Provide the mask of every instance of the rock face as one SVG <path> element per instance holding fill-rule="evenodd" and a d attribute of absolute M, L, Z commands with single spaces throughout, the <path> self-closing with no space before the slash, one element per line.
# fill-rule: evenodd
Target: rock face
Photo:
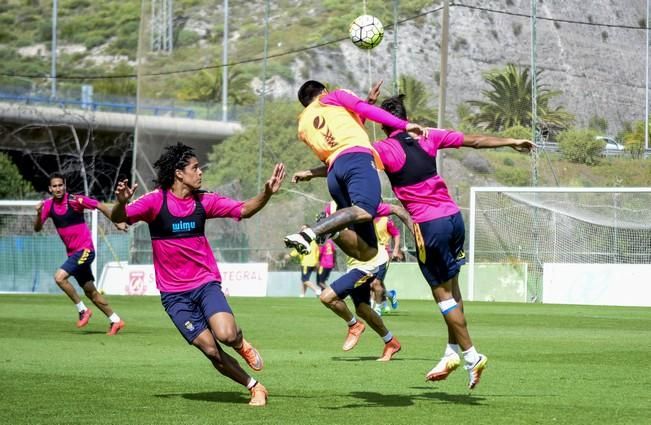
<path fill-rule="evenodd" d="M 577 116 L 577 125 L 586 125 L 591 116 L 599 116 L 607 119 L 610 133 L 618 132 L 625 122 L 645 119 L 646 35 L 645 29 L 646 5 L 645 0 L 585 2 L 560 0 L 539 0 L 537 8 L 535 58 L 540 75 L 539 82 L 547 88 L 561 91 L 562 95 L 555 98 L 553 106 L 561 105 Z M 463 101 L 482 98 L 481 91 L 488 89 L 482 76 L 486 71 L 503 68 L 508 62 L 528 68 L 532 63 L 531 4 L 529 0 L 464 1 L 464 5 L 451 5 L 446 118 L 452 122 L 457 122 L 456 107 Z M 384 78 L 386 91 L 390 91 L 393 72 L 393 30 L 387 30 L 382 44 L 370 52 L 370 68 L 367 53 L 344 41 L 324 49 L 314 50 L 295 61 L 295 82 L 289 93 L 275 91 L 273 96 L 292 96 L 305 78 L 319 79 L 352 89 L 361 95 L 365 94 L 371 81 Z M 396 67 L 398 75 L 406 74 L 416 78 L 431 88 L 432 105 L 437 105 L 441 34 L 440 11 L 399 24 Z"/>

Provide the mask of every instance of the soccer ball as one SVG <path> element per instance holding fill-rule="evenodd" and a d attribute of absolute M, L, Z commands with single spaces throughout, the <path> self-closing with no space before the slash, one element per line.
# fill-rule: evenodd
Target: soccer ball
<path fill-rule="evenodd" d="M 379 45 L 383 38 L 384 32 L 383 26 L 379 19 L 370 15 L 361 15 L 352 22 L 349 29 L 349 34 L 352 42 L 358 47 L 364 49 L 371 49 Z"/>

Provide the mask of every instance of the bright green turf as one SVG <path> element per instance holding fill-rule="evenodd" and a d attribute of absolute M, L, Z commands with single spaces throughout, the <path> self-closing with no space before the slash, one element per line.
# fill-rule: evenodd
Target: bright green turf
<path fill-rule="evenodd" d="M 479 349 L 489 356 L 489 367 L 476 391 L 469 395 L 465 370 L 459 369 L 444 383 L 424 383 L 424 375 L 442 352 L 446 335 L 434 302 L 401 301 L 399 312 L 385 319 L 403 345 L 403 351 L 389 364 L 376 363 L 383 343 L 369 328 L 356 349 L 345 354 L 341 349 L 346 325 L 314 299 L 229 299 L 247 338 L 259 349 L 265 360 L 265 370 L 255 375 L 270 389 L 270 404 L 264 408 L 249 408 L 246 390 L 217 374 L 197 350 L 185 344 L 155 297 L 110 297 L 110 302 L 128 323 L 123 333 L 114 338 L 105 336 L 107 321 L 98 310 L 86 329 L 75 329 L 75 307 L 63 296 L 1 295 L 0 304 L 0 423 L 5 424 L 97 424 L 349 424 L 642 424 L 651 422 L 651 309 L 479 303 L 468 303 L 467 310 L 471 332 Z"/>

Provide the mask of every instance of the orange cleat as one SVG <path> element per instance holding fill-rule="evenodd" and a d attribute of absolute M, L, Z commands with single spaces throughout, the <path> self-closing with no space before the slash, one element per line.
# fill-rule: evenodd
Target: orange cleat
<path fill-rule="evenodd" d="M 242 346 L 236 350 L 244 359 L 247 363 L 249 367 L 255 371 L 260 371 L 263 367 L 263 359 L 255 348 L 247 341 L 243 337 L 242 342 Z"/>
<path fill-rule="evenodd" d="M 116 335 L 119 331 L 123 329 L 125 325 L 124 321 L 120 320 L 119 322 L 112 322 L 109 327 L 109 329 L 107 333 L 107 335 L 112 336 Z"/>
<path fill-rule="evenodd" d="M 87 308 L 87 309 L 79 313 L 79 319 L 77 322 L 76 327 L 81 328 L 87 325 L 89 321 L 93 314 L 91 309 Z"/>
<path fill-rule="evenodd" d="M 394 355 L 396 355 L 401 349 L 401 345 L 397 339 L 397 338 L 393 337 L 390 341 L 385 344 L 382 356 L 376 361 L 386 362 L 390 361 Z"/>
<path fill-rule="evenodd" d="M 255 406 L 263 406 L 267 405 L 268 393 L 267 389 L 260 383 L 258 381 L 255 386 L 253 386 L 250 390 L 251 395 L 251 399 L 248 405 Z"/>
<path fill-rule="evenodd" d="M 354 325 L 348 327 L 348 334 L 342 347 L 344 351 L 350 351 L 356 346 L 359 341 L 361 335 L 365 330 L 366 326 L 361 322 L 357 321 Z"/>

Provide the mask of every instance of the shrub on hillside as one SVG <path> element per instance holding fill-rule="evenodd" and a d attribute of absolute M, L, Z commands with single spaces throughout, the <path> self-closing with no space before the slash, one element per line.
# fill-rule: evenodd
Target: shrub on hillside
<path fill-rule="evenodd" d="M 560 133 L 559 138 L 559 147 L 562 157 L 571 162 L 592 165 L 597 164 L 597 160 L 605 146 L 605 142 L 601 140 L 596 139 L 597 133 L 593 130 L 575 129 L 571 129 Z"/>

